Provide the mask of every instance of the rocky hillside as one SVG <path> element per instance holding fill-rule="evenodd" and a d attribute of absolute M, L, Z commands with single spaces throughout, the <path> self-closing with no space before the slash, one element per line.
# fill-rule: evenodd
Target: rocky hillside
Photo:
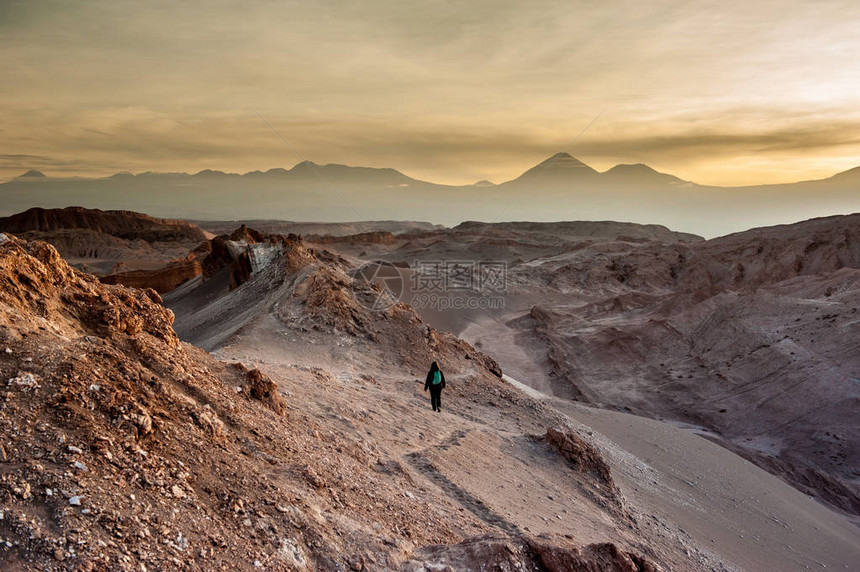
<path fill-rule="evenodd" d="M 213 272 L 167 296 L 167 303 L 180 317 L 176 327 L 182 337 L 208 350 L 213 350 L 226 343 L 235 335 L 270 314 L 284 326 L 295 330 L 342 334 L 368 341 L 374 346 L 373 356 L 384 356 L 392 363 L 403 366 L 416 375 L 433 360 L 444 360 L 448 368 L 458 373 L 476 364 L 500 378 L 502 372 L 493 360 L 449 333 L 441 332 L 424 323 L 412 307 L 393 299 L 389 300 L 378 284 L 354 279 L 352 263 L 332 251 L 311 247 L 296 235 L 271 237 L 276 253 L 274 260 L 247 279 L 242 288 L 236 289 L 232 277 L 227 283 L 224 272 Z M 373 308 L 382 301 L 380 312 Z"/>
<path fill-rule="evenodd" d="M 235 288 L 250 277 L 258 258 L 268 258 L 276 247 L 280 239 L 276 236 L 262 234 L 243 225 L 230 234 L 218 236 L 201 243 L 184 257 L 172 261 L 160 268 L 131 270 L 126 270 L 122 264 L 116 266 L 113 273 L 99 278 L 103 283 L 124 285 L 142 288 L 151 288 L 162 294 L 172 291 L 188 281 L 200 276 L 209 278 L 223 270 L 229 279 L 230 288 Z"/>
<path fill-rule="evenodd" d="M 655 559 L 673 563 L 685 558 L 683 542 L 656 538 L 653 548 L 641 541 L 650 529 L 625 506 L 599 453 L 573 430 L 563 428 L 540 439 L 546 425 L 560 422 L 539 405 L 515 393 L 487 369 L 493 364 L 462 341 L 436 334 L 405 308 L 395 308 L 387 317 L 402 335 L 407 327 L 417 332 L 410 342 L 423 359 L 439 354 L 450 365 L 452 393 L 464 408 L 488 420 L 503 411 L 499 423 L 515 423 L 537 437 L 517 439 L 497 449 L 498 437 L 486 430 L 475 432 L 456 420 L 453 435 L 436 440 L 438 418 L 415 406 L 399 383 L 373 376 L 370 368 L 345 380 L 321 368 L 298 364 L 271 368 L 279 383 L 257 369 L 221 362 L 178 339 L 172 328 L 173 316 L 154 291 L 107 285 L 68 266 L 50 245 L 0 235 L 0 373 L 5 385 L 0 411 L 0 561 L 4 570 L 209 570 L 218 569 L 321 570 L 459 570 L 491 562 L 504 569 L 657 571 Z M 508 462 L 501 474 L 532 467 L 560 501 L 548 501 L 542 510 L 559 510 L 570 502 L 590 526 L 575 525 L 565 538 L 527 510 L 515 517 L 486 504 L 471 485 L 459 486 L 446 478 L 446 451 L 456 451 L 467 441 L 471 454 Z M 293 305 L 282 310 L 283 319 L 324 335 L 349 315 L 356 325 L 351 338 L 388 334 L 375 322 L 363 322 L 350 285 L 298 242 L 273 264 L 287 279 L 299 272 L 305 279 Z M 425 443 L 407 454 L 401 451 L 405 440 Z M 262 273 L 227 296 L 247 290 Z M 259 338 L 261 356 L 272 340 Z M 397 429 L 411 419 L 409 435 Z M 521 492 L 506 497 L 520 503 Z"/>
<path fill-rule="evenodd" d="M 341 237 L 359 234 L 372 233 L 384 233 L 389 232 L 395 235 L 410 232 L 426 232 L 446 228 L 441 225 L 435 225 L 427 222 L 413 221 L 362 221 L 338 223 L 334 222 L 302 222 L 283 220 L 273 220 L 258 219 L 254 220 L 235 220 L 223 221 L 199 220 L 194 222 L 204 229 L 217 235 L 230 234 L 240 225 L 244 225 L 265 233 L 286 235 L 290 233 L 305 236 L 320 236 Z"/>
<path fill-rule="evenodd" d="M 571 221 L 540 223 L 536 222 L 504 222 L 490 223 L 467 221 L 453 227 L 455 231 L 478 233 L 504 232 L 525 234 L 546 239 L 554 238 L 556 240 L 611 239 L 631 240 L 635 242 L 656 241 L 666 243 L 703 241 L 702 237 L 692 234 L 673 231 L 661 225 L 649 224 L 651 225 L 609 221 Z"/>

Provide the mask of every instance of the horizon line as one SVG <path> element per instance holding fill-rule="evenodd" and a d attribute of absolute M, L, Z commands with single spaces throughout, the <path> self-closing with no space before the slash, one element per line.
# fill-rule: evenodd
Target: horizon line
<path fill-rule="evenodd" d="M 413 177 L 394 167 L 376 167 L 338 163 L 320 163 L 310 160 L 299 161 L 290 168 L 280 167 L 272 167 L 266 170 L 255 169 L 244 172 L 228 171 L 206 168 L 193 173 L 186 171 L 160 171 L 150 170 L 135 172 L 127 170 L 120 170 L 108 175 L 96 176 L 77 175 L 71 176 L 52 176 L 40 169 L 28 169 L 23 173 L 0 182 L 0 186 L 14 181 L 31 179 L 37 181 L 46 179 L 55 180 L 86 180 L 93 181 L 110 179 L 119 175 L 135 177 L 146 175 L 183 175 L 192 177 L 207 173 L 218 175 L 243 177 L 254 174 L 266 175 L 274 171 L 292 172 L 301 165 L 307 163 L 320 167 L 344 167 L 354 169 L 364 169 L 380 171 L 393 171 L 415 181 L 446 187 L 469 187 L 484 183 L 482 186 L 499 186 L 516 180 L 529 171 L 547 162 L 560 157 L 565 157 L 573 159 L 592 169 L 588 164 L 562 150 L 550 156 L 527 169 L 516 177 L 498 183 L 483 179 L 471 183 L 457 184 L 439 183 L 432 181 Z M 683 182 L 702 187 L 725 188 L 725 189 L 783 185 L 826 180 L 841 174 L 860 169 L 860 165 L 836 172 L 829 176 L 818 179 L 803 179 L 790 182 L 735 185 L 730 186 L 703 184 L 681 178 L 673 174 L 658 170 L 643 162 L 634 163 L 618 163 L 602 172 L 594 169 L 597 174 L 604 175 L 618 167 L 626 166 L 631 167 L 641 166 L 659 174 L 675 177 Z M 38 173 L 38 175 L 28 175 L 31 173 Z"/>

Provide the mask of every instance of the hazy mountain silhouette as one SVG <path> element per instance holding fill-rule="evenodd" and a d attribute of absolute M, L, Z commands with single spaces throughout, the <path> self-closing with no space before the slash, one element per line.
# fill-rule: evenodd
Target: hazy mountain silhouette
<path fill-rule="evenodd" d="M 824 179 L 787 184 L 734 187 L 703 186 L 656 170 L 644 164 L 618 165 L 601 173 L 567 153 L 558 153 L 509 181 L 497 184 L 486 181 L 461 186 L 443 185 L 416 179 L 390 168 L 370 168 L 302 161 L 290 169 L 276 168 L 239 174 L 206 169 L 195 174 L 145 172 L 137 174 L 123 173 L 100 179 L 55 178 L 31 172 L 0 185 L 0 217 L 35 206 L 53 208 L 77 204 L 92 208 L 144 211 L 162 217 L 178 217 L 202 220 L 275 219 L 338 222 L 362 220 L 424 220 L 453 226 L 465 220 L 521 220 L 540 221 L 577 220 L 614 220 L 663 225 L 709 237 L 761 226 L 794 222 L 816 216 L 860 212 L 860 167 Z"/>
<path fill-rule="evenodd" d="M 603 179 L 618 183 L 629 185 L 677 185 L 684 184 L 687 182 L 672 175 L 661 173 L 647 165 L 639 163 L 640 164 L 620 164 L 601 174 Z"/>
<path fill-rule="evenodd" d="M 44 178 L 47 176 L 43 172 L 36 170 L 30 170 L 17 177 L 20 178 Z"/>
<path fill-rule="evenodd" d="M 860 182 L 860 166 L 848 170 L 837 174 L 825 180 L 837 183 L 844 183 L 850 185 L 857 186 Z"/>
<path fill-rule="evenodd" d="M 503 184 L 517 184 L 528 183 L 535 184 L 549 182 L 571 182 L 588 180 L 600 174 L 597 171 L 566 152 L 561 152 L 551 157 L 525 172 L 520 177 Z"/>

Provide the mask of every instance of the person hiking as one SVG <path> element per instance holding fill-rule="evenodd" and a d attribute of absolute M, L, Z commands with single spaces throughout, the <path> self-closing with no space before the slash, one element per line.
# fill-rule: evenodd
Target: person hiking
<path fill-rule="evenodd" d="M 431 399 L 431 404 L 434 411 L 441 412 L 441 397 L 442 389 L 445 388 L 445 378 L 436 361 L 434 361 L 431 366 L 426 378 L 424 389 L 426 392 L 429 388 Z"/>

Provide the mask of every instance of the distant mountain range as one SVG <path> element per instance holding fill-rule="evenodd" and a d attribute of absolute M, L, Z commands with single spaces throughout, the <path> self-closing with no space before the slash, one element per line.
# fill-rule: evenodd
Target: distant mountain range
<path fill-rule="evenodd" d="M 211 220 L 263 218 L 311 221 L 424 220 L 452 226 L 466 220 L 505 221 L 615 220 L 657 224 L 710 237 L 766 225 L 792 222 L 812 217 L 860 212 L 860 167 L 820 180 L 787 184 L 738 187 L 703 186 L 655 170 L 644 164 L 618 165 L 602 173 L 566 153 L 556 154 L 512 180 L 497 185 L 486 181 L 460 186 L 442 185 L 409 177 L 395 169 L 358 167 L 304 161 L 289 169 L 278 168 L 241 174 L 207 170 L 196 173 L 120 173 L 104 178 L 55 178 L 33 170 L 0 185 L 0 215 L 8 215 L 34 206 L 50 208 L 78 205 L 93 208 L 143 211 L 161 217 Z"/>

